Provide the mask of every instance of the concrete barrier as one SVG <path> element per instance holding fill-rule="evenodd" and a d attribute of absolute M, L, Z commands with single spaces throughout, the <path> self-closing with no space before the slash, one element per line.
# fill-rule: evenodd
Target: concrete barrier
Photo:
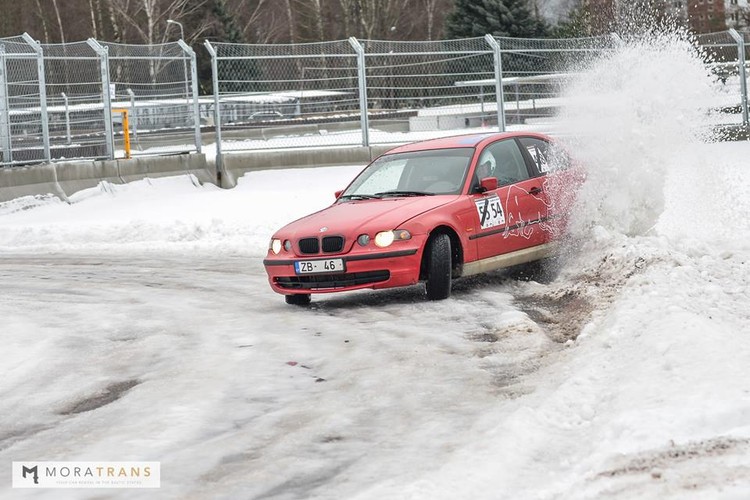
<path fill-rule="evenodd" d="M 129 182 L 145 178 L 154 178 L 184 174 L 192 174 L 202 183 L 216 183 L 216 176 L 212 168 L 210 169 L 204 154 L 182 154 L 178 155 L 145 157 L 117 160 L 120 178 L 125 182 Z"/>
<path fill-rule="evenodd" d="M 0 201 L 6 201 L 23 196 L 51 194 L 66 200 L 66 195 L 62 190 L 57 181 L 57 176 L 55 165 L 49 164 L 43 164 L 41 165 L 16 167 L 0 169 Z"/>
<path fill-rule="evenodd" d="M 56 171 L 58 184 L 64 194 L 69 196 L 78 191 L 96 186 L 102 181 L 106 181 L 119 184 L 123 183 L 118 170 L 117 161 L 75 161 L 73 162 L 58 163 L 53 164 Z"/>
<path fill-rule="evenodd" d="M 183 154 L 179 155 L 146 157 L 103 161 L 75 161 L 29 166 L 0 167 L 0 202 L 6 201 L 23 196 L 51 194 L 65 200 L 72 194 L 81 190 L 97 186 L 100 182 L 105 181 L 120 184 L 146 178 L 153 178 L 186 174 L 192 174 L 202 183 L 216 183 L 216 176 L 213 166 L 209 165 L 204 154 Z"/>
<path fill-rule="evenodd" d="M 301 149 L 278 151 L 257 151 L 242 153 L 224 154 L 223 159 L 223 169 L 221 177 L 221 187 L 228 188 L 234 187 L 241 176 L 250 171 L 273 169 L 300 168 L 306 168 L 320 166 L 327 166 L 367 164 L 380 155 L 395 146 L 373 146 L 369 147 L 353 147 L 318 149 Z"/>
<path fill-rule="evenodd" d="M 207 160 L 205 154 L 181 154 L 177 155 L 144 157 L 106 161 L 74 161 L 30 166 L 0 167 L 0 202 L 6 201 L 23 196 L 51 194 L 65 200 L 75 192 L 96 186 L 103 181 L 119 184 L 147 178 L 192 174 L 202 183 L 218 183 L 213 159 Z M 241 176 L 250 171 L 273 169 L 366 164 L 394 146 L 372 146 L 368 147 L 350 147 L 319 149 L 304 149 L 280 151 L 258 151 L 224 155 L 224 168 L 221 174 L 221 187 L 233 188 Z"/>

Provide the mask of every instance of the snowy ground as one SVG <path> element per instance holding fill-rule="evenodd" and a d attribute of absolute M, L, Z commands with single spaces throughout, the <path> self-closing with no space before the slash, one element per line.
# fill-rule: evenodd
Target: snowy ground
<path fill-rule="evenodd" d="M 517 281 L 500 273 L 458 283 L 454 297 L 444 302 L 424 302 L 419 288 L 317 297 L 310 310 L 290 307 L 266 285 L 262 262 L 270 231 L 295 216 L 325 205 L 360 167 L 263 172 L 246 175 L 233 191 L 194 185 L 187 176 L 84 191 L 67 204 L 51 199 L 23 199 L 0 205 L 0 301 L 3 380 L 0 384 L 0 468 L 7 479 L 11 460 L 150 460 L 162 463 L 162 487 L 158 492 L 116 491 L 107 497 L 274 498 L 624 498 L 745 498 L 750 490 L 750 249 L 748 143 L 696 145 L 684 158 L 697 158 L 700 168 L 684 168 L 676 161 L 664 187 L 664 212 L 648 235 L 627 236 L 601 225 L 562 264 L 558 279 L 545 283 Z M 0 496 L 26 498 L 101 498 L 101 493 L 84 490 L 13 491 L 5 482 Z"/>
<path fill-rule="evenodd" d="M 289 220 L 330 203 L 361 166 L 258 172 L 245 175 L 232 191 L 198 185 L 186 176 L 91 189 L 74 195 L 68 204 L 53 198 L 24 198 L 0 204 L 0 478 L 0 498 L 275 498 L 450 499 L 747 498 L 750 493 L 750 292 L 750 143 L 704 143 L 698 138 L 702 115 L 694 110 L 708 94 L 700 65 L 677 44 L 626 48 L 588 73 L 568 94 L 575 106 L 563 118 L 573 148 L 590 169 L 574 210 L 571 239 L 550 276 L 526 283 L 500 272 L 457 282 L 450 300 L 426 303 L 420 287 L 315 297 L 311 308 L 290 307 L 268 287 L 262 265 L 270 233 Z M 158 490 L 11 490 L 11 461 L 161 461 L 162 487 Z M 629 67 L 626 79 L 615 68 Z"/>

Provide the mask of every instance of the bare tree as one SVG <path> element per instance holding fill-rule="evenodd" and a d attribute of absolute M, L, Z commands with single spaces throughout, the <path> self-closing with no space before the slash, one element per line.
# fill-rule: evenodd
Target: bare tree
<path fill-rule="evenodd" d="M 354 4 L 362 36 L 367 39 L 380 38 L 391 38 L 391 32 L 396 29 L 398 22 L 407 11 L 410 6 L 416 2 L 413 0 L 354 0 Z M 401 26 L 410 32 L 413 26 Z M 401 32 L 399 37 L 404 38 L 405 33 Z"/>
<path fill-rule="evenodd" d="M 435 15 L 439 0 L 422 0 L 421 4 L 423 4 L 426 15 L 427 25 L 427 40 L 433 40 L 434 30 Z"/>
<path fill-rule="evenodd" d="M 351 29 L 352 22 L 351 17 L 354 5 L 355 0 L 339 0 L 339 2 L 341 9 L 343 21 L 344 36 L 348 37 L 353 35 Z"/>
<path fill-rule="evenodd" d="M 41 21 L 42 25 L 45 43 L 49 43 L 49 34 L 46 21 L 43 10 L 41 5 L 40 0 L 36 0 L 36 3 L 38 11 L 38 15 Z"/>
<path fill-rule="evenodd" d="M 166 23 L 167 19 L 179 20 L 197 13 L 205 7 L 207 0 L 108 0 L 117 18 L 137 33 L 142 42 L 152 44 L 165 42 L 167 38 Z M 208 21 L 205 21 L 187 37 L 195 40 L 208 28 Z"/>
<path fill-rule="evenodd" d="M 95 38 L 99 38 L 99 36 L 96 19 L 96 13 L 99 8 L 95 8 L 94 0 L 89 0 L 89 5 L 92 27 L 92 36 Z"/>
<path fill-rule="evenodd" d="M 60 15 L 60 11 L 58 5 L 57 0 L 52 0 L 53 6 L 57 19 L 60 32 L 61 42 L 65 44 L 65 37 L 63 25 L 62 20 Z"/>
<path fill-rule="evenodd" d="M 280 34 L 287 26 L 279 21 L 274 8 L 278 3 L 271 0 L 239 0 L 232 5 L 232 10 L 237 16 L 236 22 L 242 32 L 243 37 L 247 40 L 251 40 L 256 43 L 271 43 L 278 38 Z"/>
<path fill-rule="evenodd" d="M 288 23 L 289 33 L 289 38 L 291 43 L 295 43 L 296 41 L 295 23 L 295 19 L 293 15 L 293 11 L 291 3 L 291 0 L 285 0 L 285 5 Z"/>
<path fill-rule="evenodd" d="M 318 41 L 324 41 L 323 17 L 323 13 L 321 5 L 321 0 L 312 0 L 315 23 L 315 30 Z"/>
<path fill-rule="evenodd" d="M 116 14 L 115 8 L 112 0 L 107 0 L 107 9 L 112 26 L 114 38 L 114 42 L 121 42 L 125 41 L 125 35 L 119 24 L 118 16 Z M 124 8 L 127 10 L 130 5 L 126 5 Z"/>

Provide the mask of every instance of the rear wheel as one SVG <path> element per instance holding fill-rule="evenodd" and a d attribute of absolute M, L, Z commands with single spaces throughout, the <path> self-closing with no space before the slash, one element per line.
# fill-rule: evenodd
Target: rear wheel
<path fill-rule="evenodd" d="M 311 302 L 311 294 L 294 294 L 292 295 L 285 295 L 285 300 L 287 304 L 302 306 L 309 305 Z"/>
<path fill-rule="evenodd" d="M 437 234 L 431 239 L 427 249 L 428 254 L 427 269 L 426 292 L 428 300 L 440 300 L 448 298 L 451 292 L 451 244 L 450 237 L 446 234 Z"/>

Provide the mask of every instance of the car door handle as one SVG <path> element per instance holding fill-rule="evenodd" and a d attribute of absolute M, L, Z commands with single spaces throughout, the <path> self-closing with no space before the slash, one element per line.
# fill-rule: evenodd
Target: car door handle
<path fill-rule="evenodd" d="M 535 186 L 529 190 L 529 193 L 533 195 L 537 195 L 541 193 L 542 191 L 542 189 L 538 187 Z"/>

